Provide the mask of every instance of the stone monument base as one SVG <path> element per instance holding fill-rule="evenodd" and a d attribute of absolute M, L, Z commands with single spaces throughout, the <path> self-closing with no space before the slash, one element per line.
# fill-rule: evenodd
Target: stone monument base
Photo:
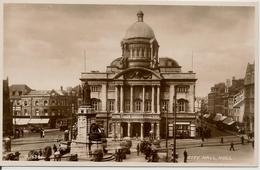
<path fill-rule="evenodd" d="M 103 152 L 103 145 L 101 141 L 95 142 L 97 141 L 92 142 L 92 144 L 90 150 L 89 149 L 89 141 L 83 142 L 75 140 L 73 140 L 71 144 L 71 149 L 70 153 L 73 154 L 77 154 L 79 159 L 84 159 L 91 160 L 92 156 L 92 153 L 97 149 L 101 149 Z"/>

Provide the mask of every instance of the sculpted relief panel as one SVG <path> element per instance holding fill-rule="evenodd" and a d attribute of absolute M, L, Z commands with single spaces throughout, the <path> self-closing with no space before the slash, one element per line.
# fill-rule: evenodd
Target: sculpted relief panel
<path fill-rule="evenodd" d="M 124 78 L 127 79 L 137 79 L 141 80 L 152 79 L 152 73 L 147 71 L 141 70 L 133 70 L 135 71 L 127 72 L 124 76 Z"/>

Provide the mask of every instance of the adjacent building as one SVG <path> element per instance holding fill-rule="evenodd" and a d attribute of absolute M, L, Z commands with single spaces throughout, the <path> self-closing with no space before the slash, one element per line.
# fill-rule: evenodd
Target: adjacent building
<path fill-rule="evenodd" d="M 12 95 L 13 110 L 14 114 L 13 115 L 13 123 L 15 127 L 26 126 L 26 127 L 31 126 L 37 126 L 53 128 L 58 128 L 62 126 L 67 126 L 71 123 L 74 118 L 75 120 L 75 115 L 78 105 L 78 97 L 72 88 L 65 90 L 63 90 L 62 86 L 60 90 L 31 90 L 28 86 L 24 85 L 23 86 L 17 85 L 12 85 L 12 91 L 10 92 L 13 96 Z"/>
<path fill-rule="evenodd" d="M 173 137 L 173 126 L 174 114 L 176 111 L 176 120 L 177 134 L 183 134 L 191 137 L 195 137 L 195 107 L 194 103 L 195 99 L 195 84 L 197 79 L 192 71 L 188 72 L 182 72 L 181 67 L 174 59 L 166 57 L 159 57 L 159 43 L 156 38 L 153 29 L 144 22 L 144 13 L 140 10 L 137 14 L 137 21 L 127 29 L 125 36 L 121 42 L 121 48 L 122 52 L 121 57 L 115 59 L 107 68 L 105 72 L 83 72 L 80 79 L 83 85 L 86 82 L 90 85 L 91 91 L 92 104 L 97 114 L 97 122 L 103 126 L 105 131 L 112 137 L 116 138 L 131 137 L 138 137 L 142 139 L 151 135 L 157 138 L 165 137 L 166 133 L 166 119 L 168 119 L 168 135 Z"/>

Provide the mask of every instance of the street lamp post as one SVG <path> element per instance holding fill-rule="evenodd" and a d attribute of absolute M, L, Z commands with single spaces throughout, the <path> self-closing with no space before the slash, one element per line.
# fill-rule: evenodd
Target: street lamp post
<path fill-rule="evenodd" d="M 173 158 L 173 162 L 176 163 L 177 162 L 176 159 L 176 112 L 177 108 L 176 95 L 176 90 L 175 88 L 174 97 L 174 140 L 173 153 L 174 151 L 173 155 L 174 153 Z"/>
<path fill-rule="evenodd" d="M 166 111 L 166 162 L 168 162 L 168 108 L 165 106 L 163 106 L 163 110 Z"/>

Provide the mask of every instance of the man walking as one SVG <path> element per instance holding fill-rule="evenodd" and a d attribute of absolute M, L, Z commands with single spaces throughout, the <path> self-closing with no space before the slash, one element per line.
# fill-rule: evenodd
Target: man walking
<path fill-rule="evenodd" d="M 241 136 L 241 144 L 244 145 L 244 136 Z"/>
<path fill-rule="evenodd" d="M 231 140 L 230 147 L 230 152 L 231 150 L 235 151 L 234 146 L 233 140 L 232 142 Z"/>
<path fill-rule="evenodd" d="M 187 159 L 188 155 L 186 150 L 185 148 L 183 155 L 184 153 L 184 163 L 187 163 Z"/>

